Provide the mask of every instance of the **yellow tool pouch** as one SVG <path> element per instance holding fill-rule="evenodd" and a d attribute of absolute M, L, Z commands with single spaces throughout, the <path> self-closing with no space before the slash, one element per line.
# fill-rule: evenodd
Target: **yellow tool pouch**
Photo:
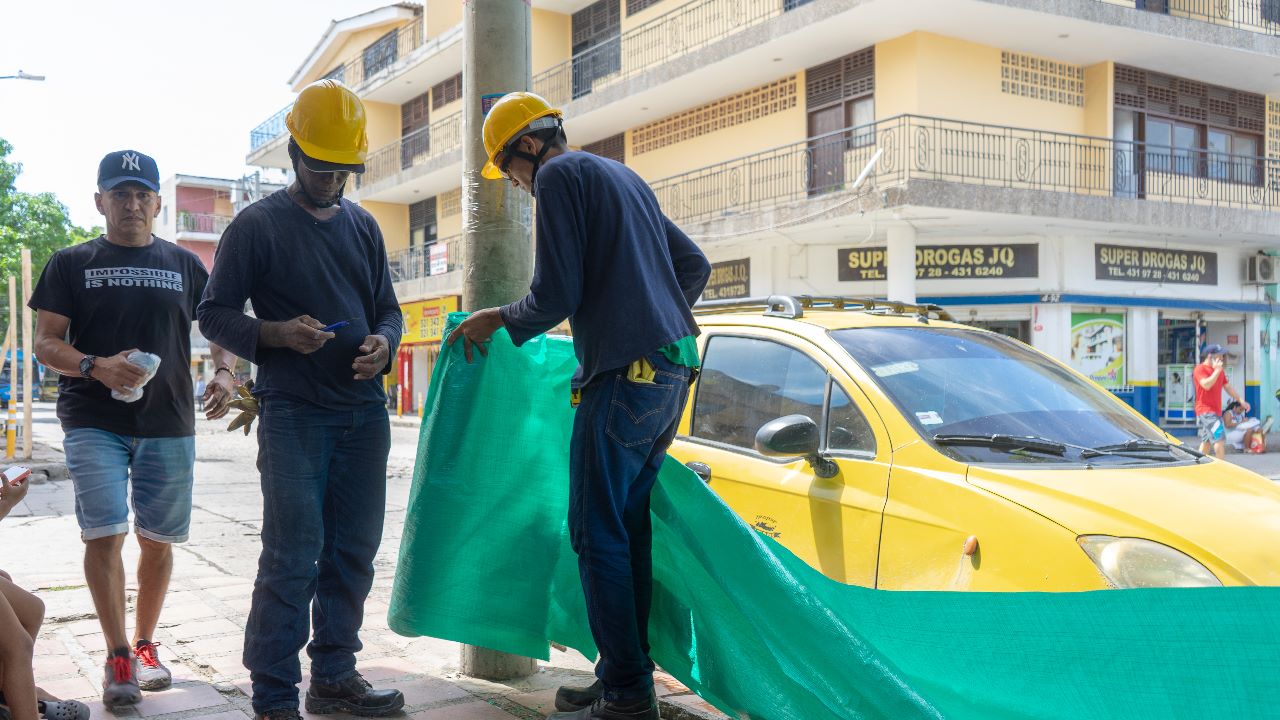
<path fill-rule="evenodd" d="M 631 382 L 641 384 L 654 384 L 655 370 L 649 361 L 643 357 L 631 363 L 628 369 L 627 379 Z"/>

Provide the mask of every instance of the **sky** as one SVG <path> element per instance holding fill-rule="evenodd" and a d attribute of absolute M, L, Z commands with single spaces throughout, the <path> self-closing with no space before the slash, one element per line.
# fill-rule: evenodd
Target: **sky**
<path fill-rule="evenodd" d="M 391 3 L 395 0 L 215 0 L 203 3 L 190 0 L 0 0 L 0 76 L 17 74 L 18 70 L 47 77 L 44 82 L 10 79 L 0 80 L 0 136 L 15 147 L 9 159 L 24 164 L 16 186 L 23 192 L 53 192 L 70 211 L 72 222 L 86 228 L 103 223 L 93 201 L 98 161 L 109 151 L 135 149 L 156 158 L 162 180 L 176 174 L 237 178 L 253 170 L 245 165 L 250 130 L 293 101 L 288 81 L 332 22 Z"/>

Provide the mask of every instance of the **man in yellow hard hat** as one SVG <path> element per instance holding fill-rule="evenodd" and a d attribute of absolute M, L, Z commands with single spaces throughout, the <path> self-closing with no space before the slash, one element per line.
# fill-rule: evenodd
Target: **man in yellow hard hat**
<path fill-rule="evenodd" d="M 397 713 L 405 702 L 399 690 L 373 690 L 355 669 L 365 602 L 373 581 L 373 561 L 382 537 L 390 433 L 380 376 L 390 369 L 401 335 L 402 316 L 392 286 L 382 234 L 371 214 L 341 196 L 350 173 L 363 171 L 367 148 L 365 111 L 357 95 L 333 80 L 322 80 L 303 89 L 286 119 L 295 182 L 242 211 L 222 234 L 210 280 L 197 313 L 201 328 L 208 337 L 260 366 L 253 391 L 260 411 L 258 464 L 264 500 L 261 555 L 246 631 L 244 662 L 251 673 L 254 708 L 259 720 L 298 720 L 299 650 L 306 644 L 313 664 L 305 708 L 313 715 L 344 711 L 365 717 Z M 244 314 L 245 300 L 251 300 L 255 318 Z M 314 633 L 308 633 L 308 611 L 314 618 Z"/>
<path fill-rule="evenodd" d="M 577 554 L 590 625 L 601 656 L 596 667 L 597 682 L 587 688 L 560 688 L 556 702 L 561 720 L 649 720 L 658 718 L 647 633 L 652 587 L 650 492 L 676 428 L 693 374 L 699 365 L 692 308 L 708 280 L 710 268 L 704 254 L 661 210 L 649 185 L 623 164 L 583 152 L 568 151 L 561 113 L 536 94 L 510 93 L 495 103 L 484 121 L 483 139 L 489 160 L 481 171 L 485 178 L 506 180 L 537 198 L 536 268 L 528 296 L 509 305 L 477 311 L 455 329 L 448 343 L 462 339 L 468 362 L 477 344 L 482 355 L 493 333 L 504 326 L 517 346 L 569 319 L 580 366 L 571 384 L 579 398 L 570 446 L 570 537 Z"/>

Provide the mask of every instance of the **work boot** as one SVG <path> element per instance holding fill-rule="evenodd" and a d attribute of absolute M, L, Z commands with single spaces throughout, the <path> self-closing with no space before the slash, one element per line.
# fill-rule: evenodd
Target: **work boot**
<path fill-rule="evenodd" d="M 172 683 L 172 674 L 161 662 L 158 656 L 157 648 L 159 644 L 144 639 L 138 641 L 135 651 L 138 662 L 138 678 L 140 689 L 148 691 L 159 691 L 169 688 Z"/>
<path fill-rule="evenodd" d="M 135 705 L 141 701 L 141 692 L 138 679 L 138 660 L 126 647 L 113 652 L 105 664 L 102 701 L 104 706 L 110 709 Z"/>
<path fill-rule="evenodd" d="M 341 711 L 364 717 L 381 717 L 397 713 L 404 705 L 404 698 L 401 692 L 394 689 L 376 690 L 358 673 L 334 685 L 325 685 L 312 681 L 305 698 L 305 709 L 312 714 L 328 714 Z"/>
<path fill-rule="evenodd" d="M 651 694 L 648 698 L 638 701 L 609 701 L 600 696 L 591 705 L 572 712 L 559 712 L 549 716 L 548 720 L 660 720 L 659 711 L 655 696 Z"/>
<path fill-rule="evenodd" d="M 254 720 L 301 720 L 301 716 L 296 708 L 281 709 L 271 710 L 264 713 L 257 713 Z"/>
<path fill-rule="evenodd" d="M 555 699 L 555 707 L 558 712 L 573 712 L 589 706 L 604 695 L 604 687 L 602 681 L 597 679 L 592 685 L 583 687 L 563 686 L 558 689 Z"/>

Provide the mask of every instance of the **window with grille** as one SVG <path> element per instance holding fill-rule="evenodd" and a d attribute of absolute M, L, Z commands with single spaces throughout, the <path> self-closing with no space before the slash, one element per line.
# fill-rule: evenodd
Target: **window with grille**
<path fill-rule="evenodd" d="M 434 85 L 431 89 L 432 103 L 432 109 L 437 110 L 446 105 L 460 99 L 462 95 L 462 80 L 461 73 Z"/>
<path fill-rule="evenodd" d="M 461 187 L 453 190 L 443 193 L 438 196 L 438 212 L 440 217 L 451 217 L 461 214 Z"/>
<path fill-rule="evenodd" d="M 437 237 L 437 197 L 432 197 L 409 206 L 410 247 L 420 247 L 435 241 Z"/>
<path fill-rule="evenodd" d="M 417 160 L 424 159 L 430 152 L 430 134 L 423 129 L 430 125 L 429 98 L 427 93 L 424 93 L 401 105 L 401 169 L 407 169 L 414 165 Z"/>
<path fill-rule="evenodd" d="M 364 78 L 369 78 L 394 63 L 397 59 L 398 39 L 398 31 L 392 30 L 367 47 L 363 52 Z"/>
<path fill-rule="evenodd" d="M 325 80 L 335 80 L 340 82 L 344 82 L 345 72 L 345 64 L 340 64 L 327 74 L 320 79 Z"/>
<path fill-rule="evenodd" d="M 627 15 L 632 16 L 637 14 L 654 5 L 657 4 L 663 0 L 626 0 L 627 6 Z"/>
<path fill-rule="evenodd" d="M 1220 127 L 1260 134 L 1266 131 L 1266 99 L 1261 95 L 1198 82 L 1147 70 L 1117 65 L 1115 73 L 1115 105 L 1117 109 L 1130 109 L 1161 116 L 1177 121 L 1212 124 Z"/>
<path fill-rule="evenodd" d="M 1051 60 L 1026 54 L 1003 51 L 1001 55 L 1001 91 L 1007 94 L 1077 107 L 1084 107 L 1085 90 L 1084 67 Z"/>
<path fill-rule="evenodd" d="M 596 142 L 582 146 L 582 150 L 596 155 L 614 160 L 620 163 L 624 163 L 624 149 L 625 145 L 624 134 L 621 133 Z"/>
<path fill-rule="evenodd" d="M 872 94 L 874 90 L 875 58 L 874 46 L 811 68 L 806 69 L 806 105 L 808 110 L 814 110 L 830 105 Z"/>
<path fill-rule="evenodd" d="M 632 153 L 638 155 L 736 126 L 796 107 L 797 103 L 798 81 L 795 75 L 742 93 L 736 94 L 680 114 L 634 129 L 632 139 Z"/>
<path fill-rule="evenodd" d="M 572 97 L 575 99 L 591 92 L 595 81 L 621 70 L 620 0 L 600 0 L 571 15 L 572 59 Z"/>

